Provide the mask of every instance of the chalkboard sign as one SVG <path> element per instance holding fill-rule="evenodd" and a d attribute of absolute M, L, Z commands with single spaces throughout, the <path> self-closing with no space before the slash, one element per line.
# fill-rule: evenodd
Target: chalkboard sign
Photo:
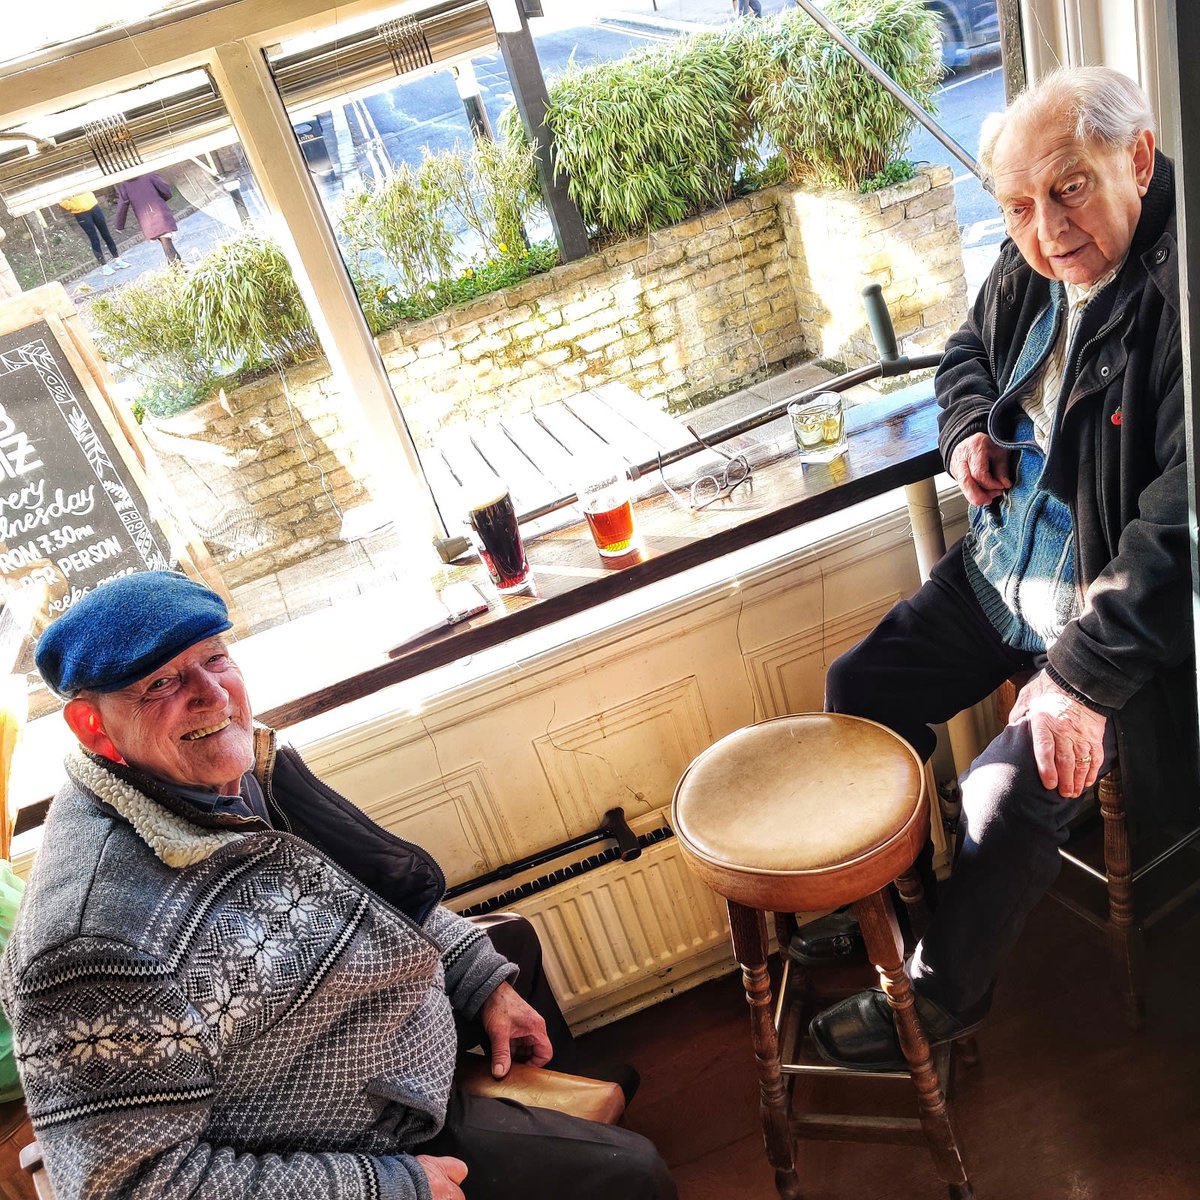
<path fill-rule="evenodd" d="M 46 583 L 49 591 L 48 617 L 52 620 L 102 581 L 146 569 L 166 569 L 175 565 L 167 536 L 149 520 L 146 500 L 58 339 L 45 320 L 0 335 L 0 591 Z"/>

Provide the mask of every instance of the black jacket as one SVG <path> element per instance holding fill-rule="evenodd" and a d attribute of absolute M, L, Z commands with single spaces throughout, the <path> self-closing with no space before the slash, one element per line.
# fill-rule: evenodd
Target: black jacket
<path fill-rule="evenodd" d="M 1132 811 L 1157 815 L 1193 810 L 1197 807 L 1196 704 L 1188 532 L 1187 481 L 1173 164 L 1158 154 L 1128 256 L 1116 280 L 1085 308 L 1069 357 L 1060 429 L 1043 475 L 1044 485 L 1071 506 L 1076 538 L 1076 575 L 1082 590 L 1082 609 L 1048 652 L 1050 675 L 1082 698 L 1113 713 Z M 936 380 L 941 450 L 947 465 L 958 442 L 986 428 L 1034 320 L 1050 301 L 1051 283 L 1026 265 L 1014 243 L 1007 239 L 965 325 L 950 339 Z M 999 401 L 997 423 L 1021 402 L 1032 381 Z"/>

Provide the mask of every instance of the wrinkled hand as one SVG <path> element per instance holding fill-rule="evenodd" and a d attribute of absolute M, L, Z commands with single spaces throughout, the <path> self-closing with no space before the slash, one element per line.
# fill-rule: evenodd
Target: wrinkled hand
<path fill-rule="evenodd" d="M 429 1182 L 432 1200 L 465 1200 L 463 1192 L 458 1185 L 466 1178 L 468 1171 L 466 1164 L 461 1159 L 445 1156 L 417 1155 L 416 1160 L 424 1171 Z"/>
<path fill-rule="evenodd" d="M 484 1003 L 480 1016 L 490 1047 L 492 1073 L 495 1078 L 504 1078 L 513 1060 L 529 1062 L 536 1066 L 541 1066 L 548 1062 L 553 1054 L 544 1019 L 525 1001 L 516 992 L 508 982 L 500 984 Z"/>
<path fill-rule="evenodd" d="M 1038 671 L 1022 689 L 1017 698 L 1008 721 L 1010 727 L 1026 720 L 1031 728 L 1035 758 L 1043 787 L 1056 791 L 1064 798 L 1075 798 L 1095 783 L 1102 765 L 1106 718 L 1088 708 L 1056 685 L 1044 671 Z"/>
<path fill-rule="evenodd" d="M 948 470 L 957 482 L 967 500 L 978 507 L 985 507 L 1012 486 L 1009 467 L 1010 451 L 998 445 L 985 433 L 976 433 L 960 442 L 953 451 Z"/>

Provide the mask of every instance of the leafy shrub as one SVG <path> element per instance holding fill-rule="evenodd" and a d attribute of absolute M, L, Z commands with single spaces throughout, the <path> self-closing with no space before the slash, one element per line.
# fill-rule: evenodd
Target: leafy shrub
<path fill-rule="evenodd" d="M 299 361 L 320 353 L 318 339 L 286 258 L 275 241 L 248 227 L 207 254 L 191 271 L 186 290 L 186 304 L 200 349 L 228 369 L 253 369 Z"/>
<path fill-rule="evenodd" d="M 500 255 L 481 264 L 468 265 L 458 276 L 442 280 L 421 292 L 403 295 L 384 286 L 376 297 L 390 318 L 383 328 L 391 328 L 401 319 L 419 320 L 433 315 L 455 304 L 468 302 L 500 289 L 512 286 L 558 265 L 559 255 L 557 244 L 551 239 L 525 247 L 521 245 L 515 255 L 506 245 Z"/>
<path fill-rule="evenodd" d="M 181 268 L 170 268 L 146 274 L 118 289 L 111 289 L 93 299 L 86 310 L 105 354 L 142 382 L 148 396 L 145 407 L 155 415 L 171 415 L 160 410 L 159 402 L 166 396 L 176 394 L 202 399 L 215 389 L 218 372 L 199 344 L 194 316 L 189 303 L 190 278 Z"/>
<path fill-rule="evenodd" d="M 340 233 L 350 250 L 358 259 L 355 267 L 365 272 L 364 261 L 373 253 L 380 255 L 400 275 L 405 291 L 416 291 L 451 273 L 453 238 L 441 214 L 438 199 L 424 179 L 405 164 L 401 164 L 389 178 L 373 186 L 354 189 L 346 194 L 338 224 Z"/>
<path fill-rule="evenodd" d="M 739 84 L 755 127 L 786 155 L 790 180 L 855 189 L 903 153 L 914 122 L 910 114 L 804 12 L 790 9 L 772 21 L 737 22 L 725 36 L 739 68 Z M 936 16 L 919 0 L 830 0 L 823 10 L 852 40 L 923 106 L 932 108 L 934 88 L 941 76 Z"/>
<path fill-rule="evenodd" d="M 418 173 L 430 199 L 443 210 L 450 209 L 479 238 L 488 257 L 520 258 L 525 250 L 525 220 L 540 203 L 534 147 L 522 140 L 506 139 L 500 142 L 486 140 L 477 142 L 468 152 L 458 143 L 450 150 L 426 156 Z"/>
<path fill-rule="evenodd" d="M 859 187 L 860 193 L 865 194 L 884 189 L 895 184 L 901 183 L 915 178 L 917 171 L 913 161 L 906 159 L 899 159 L 888 164 L 883 170 L 872 176 L 863 180 Z"/>
<path fill-rule="evenodd" d="M 284 254 L 270 238 L 247 228 L 206 254 L 189 272 L 174 266 L 140 276 L 137 280 L 96 297 L 87 310 L 104 352 L 140 382 L 142 389 L 137 405 L 154 416 L 171 416 L 207 398 L 223 384 L 231 387 L 239 376 L 309 358 L 319 352 L 319 344 Z"/>
<path fill-rule="evenodd" d="M 583 69 L 571 68 L 549 88 L 548 122 L 555 135 L 555 168 L 568 174 L 570 194 L 590 229 L 601 235 L 656 229 L 679 220 L 730 195 L 739 160 L 756 160 L 736 86 L 739 74 L 724 37 L 703 33 Z M 517 135 L 515 119 L 507 113 L 504 127 L 511 138 Z"/>
<path fill-rule="evenodd" d="M 782 154 L 776 153 L 760 166 L 751 164 L 744 167 L 734 185 L 733 192 L 735 196 L 747 195 L 759 190 L 781 184 L 786 181 L 788 172 L 787 160 Z"/>

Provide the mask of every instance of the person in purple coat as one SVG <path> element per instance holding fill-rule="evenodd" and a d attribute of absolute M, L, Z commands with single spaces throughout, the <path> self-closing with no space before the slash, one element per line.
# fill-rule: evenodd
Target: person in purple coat
<path fill-rule="evenodd" d="M 153 173 L 128 180 L 118 185 L 115 225 L 118 230 L 123 229 L 131 207 L 141 231 L 146 240 L 158 240 L 169 263 L 183 261 L 171 237 L 178 228 L 167 201 L 173 192 L 170 183 L 159 174 Z"/>

